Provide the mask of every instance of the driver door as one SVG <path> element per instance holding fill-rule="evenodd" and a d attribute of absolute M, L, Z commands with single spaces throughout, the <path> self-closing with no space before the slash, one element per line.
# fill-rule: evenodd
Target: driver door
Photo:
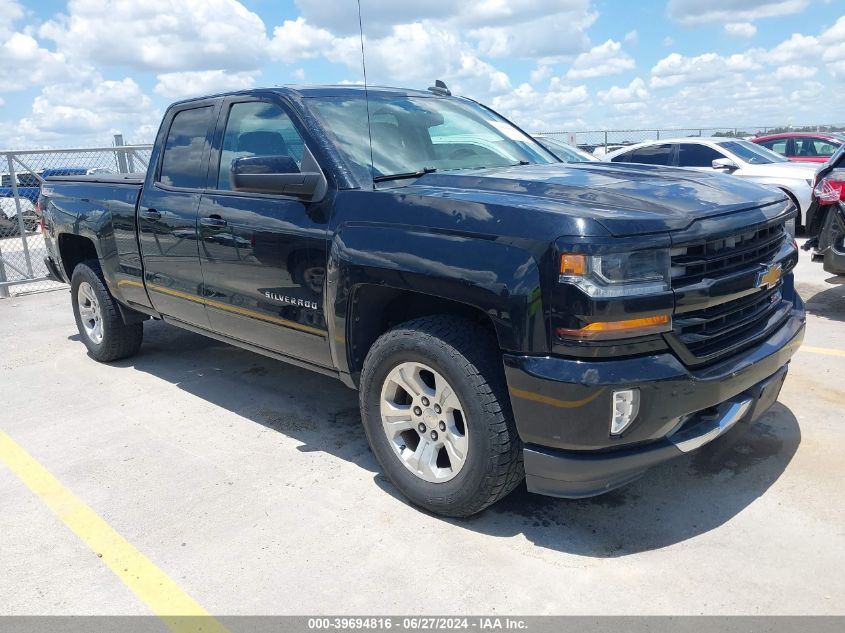
<path fill-rule="evenodd" d="M 208 188 L 200 199 L 198 224 L 200 261 L 203 275 L 205 299 L 212 330 L 242 341 L 326 367 L 331 366 L 324 309 L 325 274 L 327 258 L 327 215 L 320 203 L 312 203 L 292 195 L 253 193 L 232 190 L 230 172 L 235 159 L 256 156 L 290 157 L 287 162 L 301 169 L 304 141 L 289 113 L 281 104 L 268 99 L 237 97 L 224 100 L 210 162 Z"/>

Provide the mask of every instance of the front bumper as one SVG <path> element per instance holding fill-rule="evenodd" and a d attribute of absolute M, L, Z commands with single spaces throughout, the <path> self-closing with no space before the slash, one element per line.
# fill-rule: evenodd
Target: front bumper
<path fill-rule="evenodd" d="M 602 361 L 586 361 L 560 358 L 505 355 L 505 370 L 516 422 L 524 447 L 526 479 L 530 491 L 554 496 L 581 497 L 600 494 L 631 481 L 653 466 L 674 458 L 710 442 L 740 421 L 757 419 L 776 399 L 786 374 L 788 362 L 803 340 L 805 317 L 803 305 L 796 294 L 795 307 L 787 321 L 763 343 L 725 361 L 700 369 L 688 369 L 671 353 L 638 358 Z M 620 436 L 609 435 L 612 391 L 632 387 L 640 389 L 640 414 Z"/>

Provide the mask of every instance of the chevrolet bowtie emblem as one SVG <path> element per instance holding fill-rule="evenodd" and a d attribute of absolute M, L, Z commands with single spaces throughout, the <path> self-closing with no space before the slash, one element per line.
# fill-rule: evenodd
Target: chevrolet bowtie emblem
<path fill-rule="evenodd" d="M 777 284 L 782 275 L 782 269 L 780 264 L 765 267 L 760 271 L 758 273 L 756 281 L 756 287 L 763 289 L 771 288 Z"/>

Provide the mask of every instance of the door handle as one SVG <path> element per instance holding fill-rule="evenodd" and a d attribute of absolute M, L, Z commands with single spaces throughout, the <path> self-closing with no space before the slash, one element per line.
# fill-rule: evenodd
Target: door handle
<path fill-rule="evenodd" d="M 204 217 L 200 219 L 200 224 L 207 227 L 214 228 L 222 228 L 227 226 L 227 221 L 219 216 L 215 214 L 210 216 Z"/>
<path fill-rule="evenodd" d="M 155 209 L 149 208 L 151 209 L 141 210 L 139 213 L 140 216 L 145 219 L 156 221 L 161 219 L 161 213 Z"/>

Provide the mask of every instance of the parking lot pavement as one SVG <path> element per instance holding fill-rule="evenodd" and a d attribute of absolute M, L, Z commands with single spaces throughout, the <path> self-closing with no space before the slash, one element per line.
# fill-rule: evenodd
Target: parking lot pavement
<path fill-rule="evenodd" d="M 472 520 L 438 519 L 408 506 L 379 473 L 363 436 L 355 393 L 335 381 L 155 322 L 147 324 L 145 345 L 137 358 L 107 366 L 91 361 L 78 340 L 66 290 L 0 301 L 0 430 L 206 610 L 214 614 L 434 613 L 653 614 L 841 614 L 845 589 L 845 517 L 840 486 L 845 476 L 845 432 L 841 413 L 845 395 L 845 287 L 826 284 L 826 275 L 802 253 L 797 286 L 808 301 L 809 323 L 805 347 L 796 356 L 779 403 L 755 425 L 740 427 L 698 453 L 654 470 L 628 487 L 591 500 L 565 501 L 530 495 L 523 488 Z M 96 553 L 6 466 L 0 462 L 0 614 L 133 614 L 150 612 Z"/>

